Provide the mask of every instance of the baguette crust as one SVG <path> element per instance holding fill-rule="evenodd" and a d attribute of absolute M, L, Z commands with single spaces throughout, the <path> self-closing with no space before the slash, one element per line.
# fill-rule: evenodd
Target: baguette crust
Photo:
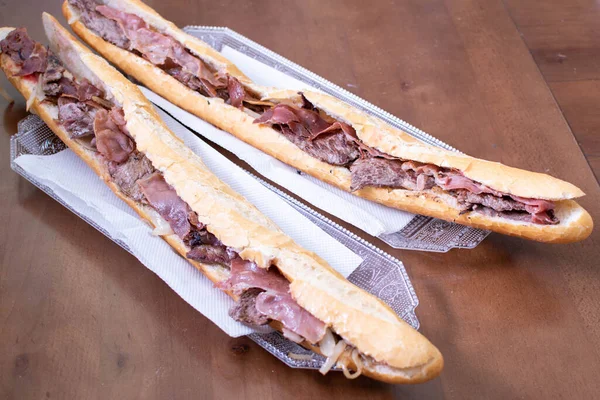
<path fill-rule="evenodd" d="M 290 293 L 299 304 L 325 323 L 364 354 L 376 360 L 378 364 L 365 368 L 363 374 L 394 383 L 414 383 L 428 380 L 438 375 L 443 365 L 442 355 L 427 339 L 403 321 L 383 302 L 351 284 L 315 254 L 298 246 L 252 205 L 222 182 L 208 170 L 199 157 L 185 146 L 164 124 L 139 89 L 101 59 L 82 46 L 49 15 L 44 13 L 44 24 L 53 49 L 73 73 L 87 73 L 86 77 L 112 94 L 112 100 L 123 108 L 128 130 L 134 139 L 138 148 L 163 175 L 165 179 L 198 215 L 200 221 L 208 225 L 207 229 L 226 245 L 235 249 L 242 258 L 254 261 L 264 269 L 274 264 L 290 282 Z M 57 122 L 57 110 L 55 105 L 40 102 L 36 99 L 31 107 L 66 144 L 88 164 L 118 196 L 128 203 L 144 219 L 155 225 L 156 217 L 154 210 L 124 196 L 110 178 L 106 169 L 91 152 L 72 140 Z M 16 88 L 28 99 L 34 90 L 36 81 L 11 76 L 12 62 L 6 55 L 0 55 L 0 65 Z M 193 265 L 204 273 L 215 283 L 227 278 L 228 270 L 190 260 Z M 183 243 L 175 234 L 163 238 L 185 258 L 186 251 Z M 318 304 L 325 299 L 336 304 L 333 308 L 328 303 Z"/>
<path fill-rule="evenodd" d="M 557 201 L 556 213 L 561 222 L 555 226 L 513 221 L 498 217 L 489 217 L 476 212 L 461 214 L 450 195 L 431 190 L 421 191 L 369 187 L 352 193 L 356 195 L 391 207 L 514 236 L 550 243 L 567 243 L 585 239 L 593 230 L 593 222 L 588 212 L 570 199 L 584 195 L 582 191 L 570 183 L 546 175 L 518 169 L 426 145 L 409 135 L 326 94 L 307 91 L 305 95 L 312 103 L 332 116 L 352 125 L 363 142 L 381 151 L 398 157 L 460 170 L 468 177 L 499 191 L 527 198 L 540 198 Z M 347 168 L 330 165 L 315 158 L 300 149 L 271 127 L 252 123 L 255 119 L 236 108 L 226 104 L 220 99 L 208 98 L 192 90 L 146 60 L 109 43 L 88 29 L 78 20 L 74 10 L 64 1 L 63 11 L 73 30 L 86 42 L 114 64 L 155 92 L 187 111 L 200 117 L 270 155 L 329 184 L 350 192 L 351 175 Z M 138 0 L 106 0 L 106 4 L 121 10 L 139 15 L 152 26 L 178 39 L 192 51 L 204 59 L 237 77 L 247 87 L 266 100 L 298 99 L 298 94 L 294 91 L 263 87 L 253 84 L 232 64 L 205 43 L 186 34 Z"/>

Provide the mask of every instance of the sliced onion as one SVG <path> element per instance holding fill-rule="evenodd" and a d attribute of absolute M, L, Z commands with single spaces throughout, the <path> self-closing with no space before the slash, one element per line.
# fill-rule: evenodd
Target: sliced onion
<path fill-rule="evenodd" d="M 243 102 L 254 105 L 259 105 L 274 106 L 275 104 L 275 103 L 268 101 L 259 100 L 249 99 L 244 99 Z"/>
<path fill-rule="evenodd" d="M 45 99 L 45 95 L 42 89 L 42 81 L 41 77 L 38 77 L 35 87 L 30 96 L 27 100 L 26 105 L 26 111 L 29 111 L 30 107 L 32 106 L 35 99 L 38 98 L 40 102 L 44 100 Z"/>
<path fill-rule="evenodd" d="M 331 356 L 328 357 L 326 361 L 323 365 L 319 370 L 320 373 L 324 375 L 328 373 L 335 364 L 341 355 L 344 351 L 346 347 L 346 343 L 341 339 L 336 345 Z"/>
<path fill-rule="evenodd" d="M 290 352 L 289 351 L 288 356 L 291 358 L 295 360 L 304 360 L 309 361 L 307 360 L 312 360 L 313 356 L 312 354 L 298 354 Z"/>
<path fill-rule="evenodd" d="M 152 230 L 151 234 L 154 236 L 164 236 L 169 235 L 174 233 L 172 229 L 168 223 L 162 219 L 162 223 L 158 225 Z"/>
<path fill-rule="evenodd" d="M 170 226 L 166 220 L 162 218 L 158 212 L 153 209 L 148 209 L 147 212 L 153 225 L 155 227 L 151 233 L 155 236 L 172 234 L 173 232 Z"/>
<path fill-rule="evenodd" d="M 296 343 L 302 343 L 304 340 L 305 339 L 301 336 L 285 328 L 283 328 L 282 331 L 283 335 L 288 339 Z"/>
<path fill-rule="evenodd" d="M 107 100 L 96 96 L 92 96 L 91 99 L 95 102 L 99 104 L 108 109 L 110 109 L 114 106 L 113 105 L 111 102 Z"/>
<path fill-rule="evenodd" d="M 324 336 L 322 339 L 319 343 L 320 353 L 326 357 L 332 356 L 331 355 L 335 347 L 336 343 L 333 334 L 329 328 L 327 328 Z"/>
<path fill-rule="evenodd" d="M 356 348 L 352 350 L 351 355 L 352 360 L 355 364 L 356 368 L 355 372 L 351 373 L 350 372 L 347 366 L 347 364 L 341 364 L 342 370 L 346 378 L 350 379 L 354 379 L 361 375 L 363 366 L 360 357 L 358 350 Z"/>
<path fill-rule="evenodd" d="M 256 119 L 260 117 L 260 114 L 256 113 L 256 112 L 245 107 L 243 107 L 243 111 L 247 114 Z"/>
<path fill-rule="evenodd" d="M 14 101 L 14 100 L 0 85 L 0 95 L 4 98 L 10 103 L 13 103 Z"/>

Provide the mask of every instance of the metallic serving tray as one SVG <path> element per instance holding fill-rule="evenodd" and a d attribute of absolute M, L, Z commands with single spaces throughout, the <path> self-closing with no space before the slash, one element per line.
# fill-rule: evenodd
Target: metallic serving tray
<path fill-rule="evenodd" d="M 256 60 L 324 92 L 334 96 L 360 109 L 385 121 L 391 125 L 404 131 L 423 142 L 449 150 L 459 152 L 454 148 L 359 97 L 245 37 L 236 32 L 224 27 L 198 26 L 187 26 L 183 30 L 207 43 L 218 51 L 222 51 L 224 45 L 232 48 Z M 379 238 L 394 248 L 438 252 L 446 252 L 453 248 L 471 249 L 475 247 L 489 235 L 489 231 L 464 226 L 429 217 L 416 215 L 405 228 L 398 232 L 379 236 Z"/>
<path fill-rule="evenodd" d="M 363 259 L 362 264 L 347 278 L 353 283 L 382 299 L 402 318 L 417 330 L 420 325 L 415 313 L 415 309 L 419 302 L 402 262 L 354 234 L 259 178 L 253 175 L 259 182 L 282 198 L 295 209 L 337 240 L 356 253 Z M 18 123 L 18 133 L 11 138 L 11 165 L 12 169 L 129 252 L 132 253 L 126 243 L 113 237 L 91 219 L 74 211 L 72 207 L 51 189 L 23 170 L 15 161 L 21 155 L 51 155 L 66 150 L 66 146 L 41 119 L 34 115 L 30 115 Z M 323 357 L 317 355 L 286 339 L 279 332 L 266 333 L 255 333 L 248 336 L 253 340 L 290 367 L 316 369 L 320 368 L 324 361 Z M 298 360 L 290 357 L 289 353 L 313 355 L 311 360 Z M 99 180 L 96 184 L 102 184 Z"/>

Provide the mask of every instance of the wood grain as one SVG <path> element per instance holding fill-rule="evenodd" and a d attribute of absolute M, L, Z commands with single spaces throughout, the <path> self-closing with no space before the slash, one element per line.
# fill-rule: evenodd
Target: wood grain
<path fill-rule="evenodd" d="M 564 81 L 548 83 L 569 124 L 597 179 L 600 179 L 600 115 L 598 112 L 598 104 L 600 104 L 600 81 L 594 81 L 585 80 L 581 81 Z"/>
<path fill-rule="evenodd" d="M 246 339 L 231 339 L 196 312 L 134 258 L 10 170 L 8 159 L 9 136 L 25 113 L 22 99 L 12 106 L 0 98 L 3 119 L 0 142 L 0 320 L 0 399 L 72 398 L 99 399 L 112 398 L 351 398 L 372 399 L 395 398 L 593 398 L 600 390 L 596 374 L 600 367 L 600 276 L 597 269 L 600 256 L 600 235 L 597 229 L 587 241 L 569 245 L 543 245 L 493 234 L 475 250 L 437 254 L 392 250 L 374 238 L 367 238 L 404 261 L 421 302 L 417 310 L 423 332 L 442 350 L 447 364 L 440 378 L 419 386 L 390 386 L 362 378 L 349 382 L 336 373 L 323 377 L 314 371 L 291 370 Z M 598 222 L 600 189 L 571 130 L 528 49 L 518 21 L 558 17 L 561 12 L 575 20 L 579 11 L 561 6 L 560 2 L 530 2 L 516 15 L 513 1 L 438 0 L 297 2 L 153 0 L 150 4 L 177 24 L 226 25 L 472 155 L 551 174 L 578 184 L 588 194 L 581 202 Z M 590 86 L 558 82 L 551 87 L 573 129 L 595 147 L 594 95 L 576 96 Z M 0 25 L 26 25 L 37 40 L 43 38 L 39 16 L 43 10 L 58 14 L 58 1 L 0 1 Z M 9 88 L 3 76 L 1 86 Z"/>
<path fill-rule="evenodd" d="M 547 81 L 551 82 L 562 81 L 580 81 L 600 78 L 600 27 L 597 23 L 600 19 L 600 6 L 597 1 L 589 0 L 549 0 L 542 2 L 531 0 L 504 0 L 508 10 L 530 51 Z"/>
<path fill-rule="evenodd" d="M 591 0 L 574 0 L 566 2 L 558 0 L 541 2 L 530 0 L 505 0 L 506 6 L 516 26 L 548 84 L 598 180 L 600 176 L 600 142 L 596 138 L 600 128 L 600 119 L 594 118 L 595 112 L 594 107 L 600 97 L 599 87 L 597 81 L 600 77 L 600 29 L 598 23 L 600 19 L 600 4 Z"/>

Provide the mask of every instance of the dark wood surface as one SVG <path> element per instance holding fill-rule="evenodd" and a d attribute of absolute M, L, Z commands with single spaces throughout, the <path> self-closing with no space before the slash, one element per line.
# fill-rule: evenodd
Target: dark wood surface
<path fill-rule="evenodd" d="M 422 332 L 444 353 L 446 366 L 440 378 L 419 386 L 392 386 L 361 378 L 349 382 L 337 373 L 323 377 L 314 371 L 291 370 L 246 339 L 231 339 L 196 312 L 134 258 L 16 174 L 9 167 L 9 138 L 25 113 L 22 99 L 11 105 L 0 99 L 2 118 L 0 148 L 0 399 L 87 399 L 126 398 L 157 399 L 210 398 L 473 398 L 595 398 L 600 392 L 600 234 L 598 229 L 584 242 L 567 245 L 546 245 L 493 234 L 476 249 L 438 254 L 392 250 L 370 239 L 404 261 L 421 302 L 417 310 Z M 599 174 L 600 164 L 599 124 L 596 107 L 600 99 L 599 5 L 593 1 L 476 0 L 332 1 L 284 2 L 154 0 L 150 4 L 178 25 L 195 24 L 227 26 L 323 76 L 472 155 L 551 174 L 577 184 L 588 194 L 581 202 L 599 222 L 600 188 L 584 155 Z M 40 11 L 59 14 L 59 1 L 0 1 L 0 25 L 27 26 L 35 39 L 43 40 Z M 1 84 L 17 99 L 17 94 L 2 76 Z"/>

